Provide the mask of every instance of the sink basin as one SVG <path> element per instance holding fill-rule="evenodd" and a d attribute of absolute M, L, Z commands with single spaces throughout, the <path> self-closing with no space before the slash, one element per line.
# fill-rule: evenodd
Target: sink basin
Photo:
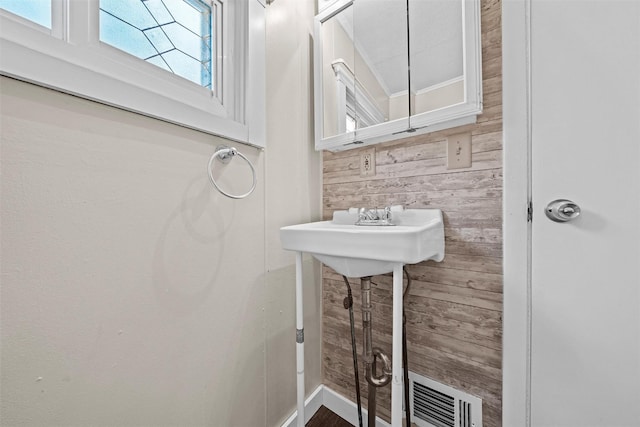
<path fill-rule="evenodd" d="M 410 209 L 392 212 L 393 226 L 357 226 L 358 214 L 356 209 L 346 211 L 335 211 L 332 221 L 323 221 L 283 227 L 280 232 L 283 249 L 309 253 L 341 275 L 349 277 L 364 277 L 392 272 L 395 264 L 412 264 L 427 260 L 441 261 L 444 257 L 444 231 L 442 213 L 439 209 Z"/>

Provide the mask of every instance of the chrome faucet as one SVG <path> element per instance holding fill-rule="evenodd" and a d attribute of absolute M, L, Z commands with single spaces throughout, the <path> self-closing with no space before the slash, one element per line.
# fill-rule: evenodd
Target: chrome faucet
<path fill-rule="evenodd" d="M 359 220 L 362 221 L 374 221 L 379 219 L 377 208 L 373 209 L 368 209 L 363 207 L 359 209 Z"/>
<path fill-rule="evenodd" d="M 358 219 L 355 225 L 368 225 L 385 226 L 394 225 L 391 221 L 391 207 L 385 207 L 383 211 L 378 209 L 379 208 L 369 209 L 363 207 L 358 210 Z"/>

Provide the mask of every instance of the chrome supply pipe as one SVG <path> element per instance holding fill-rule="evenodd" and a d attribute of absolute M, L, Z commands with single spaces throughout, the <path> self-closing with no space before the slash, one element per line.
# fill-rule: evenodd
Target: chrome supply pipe
<path fill-rule="evenodd" d="M 363 358 L 365 366 L 373 364 L 372 338 L 371 323 L 371 312 L 372 308 L 371 299 L 371 277 L 361 277 L 362 318 L 363 324 L 363 343 L 364 349 Z"/>
<path fill-rule="evenodd" d="M 359 375 L 355 331 L 353 309 L 353 300 L 351 288 L 347 277 L 343 275 L 344 282 L 347 288 L 347 296 L 343 301 L 344 308 L 349 310 L 351 337 L 352 352 L 356 390 L 357 407 L 359 427 L 363 427 L 362 416 L 362 410 L 360 390 Z"/>
<path fill-rule="evenodd" d="M 409 378 L 408 371 L 408 356 L 407 337 L 406 318 L 405 309 L 403 303 L 403 322 L 402 326 L 403 342 L 402 350 L 403 356 L 403 365 L 404 387 L 405 409 L 406 426 L 411 426 L 410 394 Z M 403 268 L 403 272 L 407 279 L 407 285 L 403 293 L 403 302 L 406 303 L 406 296 L 411 285 L 411 279 L 405 266 Z"/>

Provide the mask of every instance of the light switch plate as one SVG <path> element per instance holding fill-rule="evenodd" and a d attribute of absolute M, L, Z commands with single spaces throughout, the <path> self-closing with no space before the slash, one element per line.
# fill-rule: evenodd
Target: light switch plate
<path fill-rule="evenodd" d="M 447 138 L 447 169 L 470 168 L 472 163 L 471 152 L 471 133 L 462 133 L 460 134 L 452 135 Z"/>
<path fill-rule="evenodd" d="M 376 172 L 376 165 L 375 148 L 373 147 L 363 151 L 360 155 L 360 177 L 368 177 L 375 176 Z"/>

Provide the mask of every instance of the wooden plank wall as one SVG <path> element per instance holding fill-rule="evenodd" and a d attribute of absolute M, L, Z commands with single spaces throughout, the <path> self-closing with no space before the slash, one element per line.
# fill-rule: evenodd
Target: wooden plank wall
<path fill-rule="evenodd" d="M 324 218 L 329 219 L 334 210 L 356 207 L 380 207 L 399 203 L 408 208 L 439 208 L 443 210 L 445 222 L 446 256 L 442 263 L 426 262 L 407 268 L 414 281 L 406 298 L 408 330 L 409 364 L 411 370 L 482 398 L 484 427 L 501 426 L 502 292 L 502 199 L 501 0 L 482 0 L 482 38 L 484 110 L 476 124 L 376 145 L 376 177 L 361 178 L 359 174 L 359 150 L 324 154 L 323 189 Z M 348 313 L 341 305 L 347 291 L 341 277 L 325 266 L 323 272 L 323 383 L 355 402 Z M 373 277 L 374 344 L 391 355 L 391 276 Z M 472 133 L 472 167 L 468 169 L 446 170 L 446 139 L 448 135 L 468 131 Z M 359 280 L 352 279 L 356 314 L 358 353 L 362 353 L 362 341 Z M 390 420 L 390 388 L 378 389 L 378 415 Z M 367 386 L 361 375 L 363 399 L 366 407 Z"/>

